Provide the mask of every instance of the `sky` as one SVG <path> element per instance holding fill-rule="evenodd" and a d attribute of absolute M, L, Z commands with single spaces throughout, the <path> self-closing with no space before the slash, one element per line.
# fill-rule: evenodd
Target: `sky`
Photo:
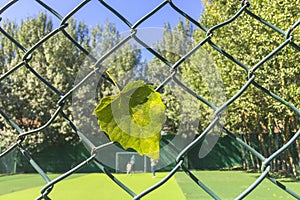
<path fill-rule="evenodd" d="M 130 29 L 97 0 L 91 0 L 81 9 L 74 15 L 76 20 L 83 21 L 90 26 L 94 26 L 97 24 L 104 24 L 106 20 L 115 23 L 119 31 L 125 31 Z M 163 2 L 163 0 L 106 0 L 105 2 L 117 10 L 133 24 L 150 11 Z M 34 0 L 19 0 L 8 9 L 1 14 L 2 19 L 9 19 L 18 21 L 27 17 L 36 17 L 40 11 L 46 10 L 38 3 Z M 172 26 L 176 25 L 182 16 L 172 9 L 170 5 L 167 5 L 152 17 L 138 27 L 162 27 L 168 21 Z M 172 0 L 173 3 L 189 15 L 195 19 L 199 19 L 199 17 L 203 11 L 203 8 L 201 0 Z M 41 0 L 52 8 L 62 16 L 66 15 L 79 4 L 83 0 Z M 51 18 L 53 20 L 54 24 L 58 26 L 60 22 L 53 14 Z M 10 1 L 8 0 L 0 0 L 0 7 L 2 7 Z"/>
<path fill-rule="evenodd" d="M 84 21 L 86 25 L 90 28 L 98 24 L 103 26 L 108 21 L 114 23 L 120 34 L 124 37 L 130 35 L 130 28 L 97 0 L 83 1 L 85 0 L 0 0 L 0 8 L 3 8 L 9 1 L 15 1 L 15 3 L 7 9 L 3 11 L 0 16 L 4 22 L 7 19 L 18 22 L 27 18 L 37 17 L 40 12 L 44 12 L 48 13 L 53 23 L 53 30 L 59 27 L 61 20 L 41 6 L 37 1 L 41 1 L 49 6 L 63 17 L 69 13 L 82 2 L 88 2 L 77 12 L 72 16 L 78 21 Z M 137 36 L 150 46 L 156 43 L 162 39 L 164 23 L 170 23 L 172 27 L 179 23 L 179 19 L 184 19 L 184 17 L 178 13 L 168 4 L 138 26 Z M 165 0 L 105 0 L 104 2 L 112 7 L 124 16 L 132 24 L 134 24 L 141 18 L 163 2 Z M 198 20 L 203 12 L 202 0 L 171 0 L 175 5 L 195 20 Z M 154 56 L 142 48 L 142 56 L 149 60 Z"/>

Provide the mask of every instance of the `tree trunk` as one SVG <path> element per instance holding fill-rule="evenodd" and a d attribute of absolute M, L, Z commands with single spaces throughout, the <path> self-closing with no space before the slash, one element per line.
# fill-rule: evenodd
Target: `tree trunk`
<path fill-rule="evenodd" d="M 287 149 L 285 155 L 284 153 L 285 157 L 284 159 L 287 161 L 287 165 L 288 167 L 287 172 L 288 174 L 292 174 L 295 178 L 297 175 L 297 171 L 296 166 L 294 160 L 294 158 L 291 152 L 291 147 Z M 287 117 L 285 120 L 285 130 L 283 136 L 282 134 L 283 139 L 283 143 L 286 144 L 288 142 L 289 138 L 290 129 L 289 127 L 289 123 L 292 123 L 290 119 L 290 118 Z"/>
<path fill-rule="evenodd" d="M 241 145 L 241 150 L 243 162 L 243 169 L 245 170 L 249 170 L 249 163 L 248 159 L 246 155 L 245 149 L 241 144 L 240 147 Z M 241 135 L 242 138 L 244 142 L 245 141 L 244 136 L 245 135 Z"/>
<path fill-rule="evenodd" d="M 300 169 L 300 139 L 297 139 L 296 142 L 296 149 L 298 157 L 297 160 L 298 158 L 298 165 Z"/>
<path fill-rule="evenodd" d="M 248 159 L 247 155 L 247 151 L 245 151 L 245 149 L 242 145 L 242 150 L 243 164 L 243 168 L 247 170 L 251 169 L 250 168 L 249 160 Z M 246 135 L 243 134 L 242 137 L 243 141 L 248 144 L 246 139 Z"/>
<path fill-rule="evenodd" d="M 254 158 L 252 153 L 250 150 L 249 154 L 250 160 L 252 167 L 250 167 L 256 170 L 256 167 Z M 246 134 L 246 135 L 248 142 L 247 141 L 248 145 L 250 145 L 252 148 L 251 135 L 251 134 Z"/>
<path fill-rule="evenodd" d="M 297 169 L 294 161 L 294 157 L 292 156 L 291 151 L 290 149 L 287 149 L 287 153 L 289 158 L 289 162 L 291 166 L 291 170 L 293 177 L 296 177 L 297 175 Z"/>
<path fill-rule="evenodd" d="M 262 134 L 258 134 L 258 138 L 260 153 L 265 157 L 267 157 L 269 155 L 267 150 L 266 147 L 266 141 L 264 135 L 265 137 L 264 133 L 260 133 Z"/>

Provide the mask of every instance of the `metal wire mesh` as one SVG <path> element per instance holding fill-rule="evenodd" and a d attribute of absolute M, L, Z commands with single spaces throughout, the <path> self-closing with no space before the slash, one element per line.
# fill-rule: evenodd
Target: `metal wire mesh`
<path fill-rule="evenodd" d="M 264 63 L 284 48 L 293 48 L 299 51 L 300 47 L 292 41 L 292 31 L 300 24 L 300 20 L 291 25 L 289 29 L 285 31 L 266 21 L 258 16 L 250 10 L 250 3 L 247 1 L 241 1 L 241 8 L 237 11 L 233 17 L 225 21 L 210 28 L 206 28 L 179 8 L 170 0 L 166 0 L 133 24 L 120 13 L 103 0 L 99 0 L 99 3 L 111 12 L 132 30 L 131 35 L 121 41 L 115 46 L 108 51 L 99 59 L 94 58 L 85 48 L 74 40 L 66 30 L 68 20 L 77 12 L 88 4 L 89 0 L 83 1 L 70 12 L 66 15 L 62 16 L 48 5 L 39 0 L 35 0 L 38 4 L 46 9 L 54 15 L 60 22 L 60 26 L 42 38 L 34 45 L 27 49 L 11 35 L 0 27 L 1 37 L 6 37 L 14 43 L 18 48 L 24 52 L 22 56 L 22 61 L 0 76 L 0 81 L 14 75 L 18 69 L 25 67 L 31 71 L 32 75 L 42 81 L 48 89 L 52 90 L 59 99 L 57 103 L 56 110 L 47 123 L 40 126 L 33 130 L 27 131 L 18 126 L 10 114 L 5 112 L 0 107 L 0 114 L 18 134 L 16 142 L 0 154 L 0 159 L 17 148 L 46 182 L 38 199 L 49 199 L 48 196 L 56 183 L 60 182 L 80 169 L 93 162 L 111 179 L 134 199 L 139 199 L 154 191 L 165 183 L 180 169 L 186 172 L 187 176 L 192 179 L 199 188 L 205 191 L 214 199 L 220 199 L 217 194 L 198 179 L 188 168 L 183 161 L 186 154 L 200 142 L 214 126 L 220 126 L 220 120 L 223 110 L 231 104 L 252 85 L 288 108 L 292 111 L 300 115 L 300 110 L 290 104 L 280 97 L 262 86 L 255 81 L 256 73 Z M 189 57 L 205 44 L 208 44 L 217 51 L 247 71 L 247 82 L 242 86 L 238 92 L 222 105 L 218 107 L 200 97 L 195 96 L 204 103 L 211 106 L 214 111 L 214 117 L 211 122 L 202 133 L 179 153 L 175 161 L 176 165 L 163 179 L 153 186 L 138 194 L 133 191 L 116 178 L 100 161 L 95 158 L 99 150 L 114 143 L 112 142 L 107 143 L 100 146 L 94 146 L 92 142 L 82 134 L 64 112 L 65 103 L 67 99 L 71 97 L 72 93 L 78 88 L 95 73 L 100 70 L 100 65 L 106 58 L 120 47 L 126 43 L 129 38 L 133 38 L 140 44 L 146 48 L 156 57 L 165 62 L 167 59 L 151 48 L 136 36 L 136 30 L 141 24 L 149 19 L 165 6 L 169 6 L 189 21 L 200 30 L 206 33 L 206 37 L 200 42 L 190 51 L 179 59 L 175 64 L 171 65 L 170 77 L 174 77 L 174 71 Z M 68 124 L 93 150 L 90 157 L 52 181 L 47 175 L 45 172 L 29 153 L 23 144 L 27 136 L 37 134 L 50 125 L 60 115 Z M 94 70 L 83 78 L 80 82 L 67 92 L 63 93 L 53 86 L 53 83 L 49 82 L 31 67 L 30 62 L 32 55 L 40 46 L 58 33 L 62 33 L 67 38 L 82 52 L 94 60 Z M 242 12 L 246 14 L 282 35 L 286 40 L 282 43 L 259 62 L 251 68 L 248 67 L 212 42 L 213 32 L 218 29 L 229 24 L 238 19 Z M 264 179 L 268 179 L 277 186 L 295 198 L 300 199 L 300 195 L 292 191 L 270 175 L 270 163 L 297 140 L 300 134 L 299 129 L 293 137 L 276 151 L 267 157 L 261 154 L 242 140 L 235 134 L 222 126 L 222 131 L 249 151 L 259 159 L 262 163 L 261 175 L 246 189 L 235 198 L 240 199 L 245 197 L 255 189 Z M 9 9 L 18 1 L 12 0 L 0 9 L 0 15 Z M 196 95 L 187 86 L 186 91 L 192 95 Z M 163 81 L 157 90 L 167 82 Z"/>

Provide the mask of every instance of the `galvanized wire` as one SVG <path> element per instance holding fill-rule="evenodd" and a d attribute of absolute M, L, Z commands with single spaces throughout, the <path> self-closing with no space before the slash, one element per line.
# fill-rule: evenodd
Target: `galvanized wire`
<path fill-rule="evenodd" d="M 257 150 L 246 143 L 236 134 L 221 125 L 220 121 L 221 115 L 225 108 L 231 104 L 236 100 L 252 85 L 288 108 L 300 116 L 300 110 L 280 97 L 264 87 L 255 81 L 256 76 L 255 72 L 260 69 L 263 64 L 284 48 L 293 48 L 300 52 L 300 47 L 293 42 L 291 33 L 299 26 L 300 20 L 296 22 L 286 31 L 281 30 L 281 29 L 258 16 L 250 10 L 250 3 L 246 0 L 241 1 L 241 8 L 229 19 L 210 28 L 207 28 L 191 17 L 174 4 L 171 0 L 166 0 L 133 24 L 115 9 L 103 0 L 99 0 L 99 3 L 111 12 L 117 17 L 127 26 L 131 29 L 131 35 L 123 39 L 119 43 L 104 54 L 100 59 L 96 59 L 65 30 L 68 25 L 67 21 L 91 1 L 87 0 L 83 1 L 65 16 L 60 15 L 57 11 L 40 0 L 35 0 L 39 5 L 47 10 L 60 21 L 59 27 L 55 29 L 41 39 L 33 46 L 27 49 L 0 26 L 1 37 L 6 37 L 24 52 L 22 56 L 22 61 L 0 76 L 0 82 L 12 75 L 21 67 L 25 67 L 49 89 L 53 91 L 59 98 L 55 112 L 52 115 L 48 122 L 33 130 L 26 131 L 19 127 L 10 114 L 5 112 L 0 107 L 0 114 L 19 135 L 14 143 L 0 154 L 0 159 L 13 150 L 18 149 L 22 154 L 45 181 L 46 183 L 41 190 L 41 195 L 36 199 L 50 199 L 48 196 L 56 183 L 60 182 L 80 169 L 93 162 L 111 179 L 134 199 L 139 199 L 154 191 L 165 183 L 180 169 L 186 172 L 186 175 L 194 181 L 196 185 L 207 193 L 214 199 L 220 199 L 220 197 L 211 189 L 199 180 L 188 168 L 183 161 L 184 157 L 216 126 L 220 126 L 223 132 L 242 146 L 248 151 L 258 158 L 262 163 L 261 175 L 246 189 L 235 198 L 240 199 L 245 197 L 255 189 L 264 179 L 268 179 L 277 186 L 295 198 L 300 199 L 300 195 L 288 188 L 270 175 L 270 163 L 299 138 L 300 132 L 299 129 L 289 141 L 268 157 L 260 154 Z M 167 176 L 153 186 L 138 194 L 124 184 L 119 180 L 102 164 L 101 160 L 96 159 L 97 153 L 102 149 L 115 143 L 111 142 L 98 146 L 94 146 L 92 142 L 81 133 L 72 121 L 67 116 L 64 112 L 65 103 L 67 99 L 71 97 L 72 93 L 84 83 L 95 73 L 99 70 L 99 66 L 113 53 L 127 42 L 131 37 L 140 44 L 156 57 L 171 68 L 169 77 L 160 84 L 155 90 L 159 90 L 172 78 L 182 88 L 191 95 L 210 107 L 214 110 L 214 117 L 211 122 L 202 133 L 179 153 L 175 161 L 176 165 Z M 219 107 L 199 96 L 183 83 L 174 76 L 179 65 L 196 52 L 203 44 L 208 44 L 217 51 L 239 66 L 247 72 L 247 81 L 231 98 Z M 84 142 L 92 151 L 90 157 L 52 181 L 26 149 L 23 144 L 26 138 L 30 135 L 36 134 L 49 127 L 58 116 L 63 117 L 70 127 L 81 137 Z M 94 69 L 75 86 L 67 92 L 63 93 L 30 66 L 30 62 L 33 52 L 52 37 L 58 33 L 62 33 L 67 38 L 83 53 L 94 61 Z M 169 6 L 182 16 L 191 22 L 193 25 L 206 34 L 202 41 L 198 43 L 195 47 L 173 64 L 158 52 L 150 47 L 137 36 L 137 28 L 144 22 L 154 15 L 165 6 Z M 214 31 L 237 20 L 243 12 L 281 35 L 286 40 L 251 68 L 247 66 L 220 47 L 212 41 Z M 12 0 L 0 9 L 0 15 L 9 9 L 19 1 Z M 104 78 L 109 79 L 105 74 Z"/>

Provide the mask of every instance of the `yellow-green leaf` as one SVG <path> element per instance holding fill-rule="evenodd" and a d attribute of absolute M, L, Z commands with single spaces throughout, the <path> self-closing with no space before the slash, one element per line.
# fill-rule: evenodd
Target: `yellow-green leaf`
<path fill-rule="evenodd" d="M 127 84 L 119 94 L 102 98 L 94 111 L 94 112 L 98 118 L 98 122 L 101 129 L 107 133 L 111 141 L 118 142 L 124 149 L 131 148 L 135 150 L 140 154 L 156 159 L 159 159 L 159 143 L 161 136 L 160 132 L 162 125 L 165 121 L 165 106 L 162 101 L 160 93 L 156 92 L 152 86 L 146 84 L 142 81 L 135 81 Z"/>

